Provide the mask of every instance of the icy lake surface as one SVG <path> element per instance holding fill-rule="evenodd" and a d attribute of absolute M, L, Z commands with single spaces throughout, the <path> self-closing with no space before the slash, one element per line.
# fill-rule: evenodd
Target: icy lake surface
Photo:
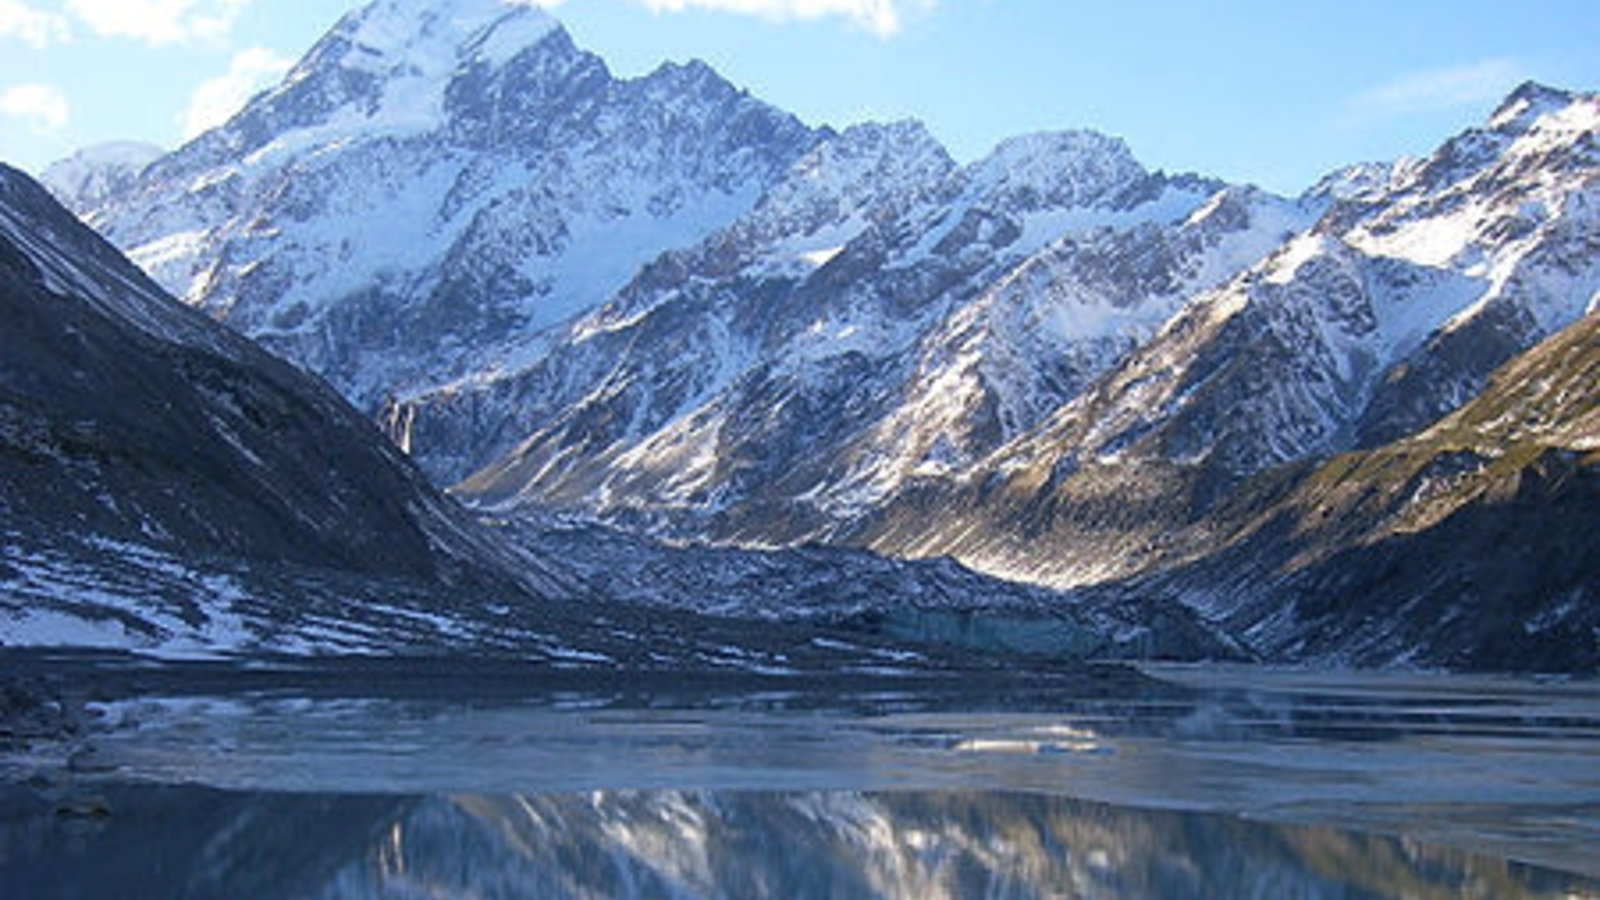
<path fill-rule="evenodd" d="M 1156 689 L 1106 696 L 1067 687 L 1019 690 L 1009 699 L 879 681 L 842 691 L 835 685 L 726 689 L 498 690 L 471 697 L 362 690 L 250 690 L 117 699 L 99 704 L 107 728 L 90 742 L 0 757 L 0 895 L 39 897 L 1410 897 L 1600 897 L 1600 684 L 1581 681 L 1165 667 Z"/>

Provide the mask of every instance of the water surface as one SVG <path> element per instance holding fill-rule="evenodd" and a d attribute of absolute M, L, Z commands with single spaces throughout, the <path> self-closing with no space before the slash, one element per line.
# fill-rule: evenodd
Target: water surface
<path fill-rule="evenodd" d="M 136 882 L 139 896 L 390 897 L 834 896 L 948 897 L 1600 897 L 1600 688 L 1589 682 L 1210 669 L 1155 669 L 1160 682 L 1134 688 L 1028 675 L 936 682 L 888 678 L 851 682 L 633 683 L 590 689 L 504 679 L 468 690 L 333 678 L 281 684 L 269 678 L 180 690 L 169 680 L 97 702 L 105 728 L 86 739 L 9 754 L 0 820 L 0 882 L 6 896 L 122 896 Z"/>

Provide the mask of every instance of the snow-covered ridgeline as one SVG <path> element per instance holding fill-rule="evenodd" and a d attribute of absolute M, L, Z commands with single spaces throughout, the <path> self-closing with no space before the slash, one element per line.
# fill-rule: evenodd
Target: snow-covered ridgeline
<path fill-rule="evenodd" d="M 168 289 L 330 380 L 360 405 L 375 411 L 384 397 L 420 391 L 478 371 L 513 367 L 539 345 L 538 333 L 608 300 L 647 262 L 668 248 L 690 244 L 748 211 L 781 172 L 823 136 L 732 87 L 702 64 L 667 65 L 640 79 L 616 80 L 597 57 L 579 50 L 554 20 L 534 6 L 489 0 L 444 4 L 419 0 L 383 0 L 348 15 L 273 89 L 258 97 L 228 123 L 155 162 L 131 185 L 88 214 Z"/>

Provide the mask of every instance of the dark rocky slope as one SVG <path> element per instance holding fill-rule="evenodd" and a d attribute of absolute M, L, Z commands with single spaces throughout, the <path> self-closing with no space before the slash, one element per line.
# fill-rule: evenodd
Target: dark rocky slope
<path fill-rule="evenodd" d="M 1600 669 L 1600 440 L 1600 312 L 1593 313 L 1497 370 L 1486 390 L 1454 414 L 1413 436 L 1376 449 L 1339 456 L 1292 479 L 1293 489 L 1260 509 L 1261 489 L 1242 491 L 1222 518 L 1245 523 L 1235 534 L 1218 533 L 1228 550 L 1194 570 L 1173 572 L 1158 581 L 1172 587 L 1191 581 L 1208 588 L 1183 587 L 1183 593 L 1231 632 L 1268 658 L 1331 658 L 1361 664 L 1402 661 L 1457 667 L 1567 671 Z"/>
<path fill-rule="evenodd" d="M 1260 659 L 1364 665 L 1406 664 L 1457 668 L 1580 672 L 1600 669 L 1600 477 L 1600 313 L 1593 313 L 1496 371 L 1487 389 L 1458 411 L 1410 437 L 1380 447 L 1266 472 L 1217 502 L 1205 522 L 1171 534 L 1166 543 L 1188 561 L 1153 574 L 1103 586 L 1089 593 L 1181 600 Z"/>
<path fill-rule="evenodd" d="M 0 171 L 0 310 L 6 324 L 0 342 L 0 472 L 7 489 L 1 499 L 10 528 L 27 522 L 194 553 L 447 581 L 483 571 L 465 516 L 434 492 L 394 448 L 326 386 L 172 301 L 31 182 L 9 169 Z"/>

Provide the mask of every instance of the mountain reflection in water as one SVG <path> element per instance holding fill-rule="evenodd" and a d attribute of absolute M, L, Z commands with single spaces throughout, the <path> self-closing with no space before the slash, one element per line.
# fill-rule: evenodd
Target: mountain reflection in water
<path fill-rule="evenodd" d="M 1484 856 L 1329 828 L 1264 824 L 1219 814 L 1142 810 L 1034 794 L 999 792 L 822 792 L 610 791 L 539 795 L 436 795 L 419 797 L 231 792 L 185 786 L 110 787 L 100 798 L 111 815 L 63 819 L 29 788 L 7 788 L 0 827 L 0 873 L 29 897 L 587 898 L 592 897 L 1171 897 L 1175 898 L 1544 897 L 1598 896 L 1594 882 Z"/>
<path fill-rule="evenodd" d="M 523 669 L 404 668 L 347 660 L 296 669 L 0 655 L 0 662 L 88 698 L 89 729 L 70 738 L 0 746 L 0 898 L 726 898 L 795 897 L 1368 898 L 1600 898 L 1600 682 L 1207 667 L 1150 670 L 1151 677 L 1088 680 L 1033 671 L 956 679 L 620 680 L 606 687 L 533 678 Z"/>

